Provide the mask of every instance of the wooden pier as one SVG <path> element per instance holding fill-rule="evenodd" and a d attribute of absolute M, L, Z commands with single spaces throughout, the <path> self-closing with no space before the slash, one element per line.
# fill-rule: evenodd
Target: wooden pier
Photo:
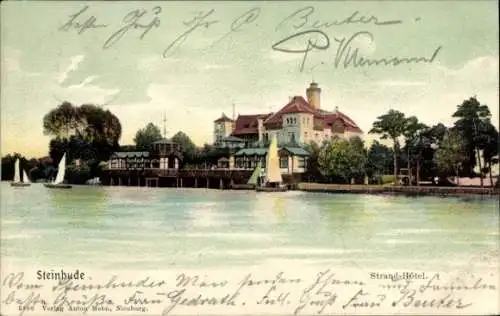
<path fill-rule="evenodd" d="M 152 169 L 126 170 L 108 169 L 103 171 L 101 179 L 103 185 L 118 186 L 157 187 L 196 188 L 223 189 L 229 189 L 234 185 L 239 185 L 246 184 L 252 173 L 252 170 L 230 169 Z M 285 183 L 294 184 L 301 181 L 300 173 L 291 175 L 283 175 L 283 179 Z"/>
<path fill-rule="evenodd" d="M 476 196 L 499 197 L 500 190 L 498 188 L 486 187 L 448 187 L 426 186 L 393 186 L 371 185 L 354 185 L 332 184 L 310 183 L 300 183 L 296 186 L 298 190 L 312 192 L 339 193 L 375 194 L 394 195 L 421 196 L 429 195 L 434 196 Z"/>

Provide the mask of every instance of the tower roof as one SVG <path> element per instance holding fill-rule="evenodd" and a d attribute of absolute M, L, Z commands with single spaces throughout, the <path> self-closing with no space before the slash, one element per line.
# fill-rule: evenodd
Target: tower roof
<path fill-rule="evenodd" d="M 233 120 L 228 117 L 227 116 L 225 113 L 222 113 L 221 117 L 214 121 L 214 123 L 231 122 L 233 122 Z"/>

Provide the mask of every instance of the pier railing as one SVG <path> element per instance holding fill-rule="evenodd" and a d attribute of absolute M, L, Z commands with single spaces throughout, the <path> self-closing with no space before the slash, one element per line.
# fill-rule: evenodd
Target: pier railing
<path fill-rule="evenodd" d="M 426 186 L 409 186 L 359 185 L 337 184 L 307 183 L 299 183 L 296 188 L 303 191 L 318 192 L 345 193 L 392 194 L 428 195 L 458 196 L 469 195 L 494 196 L 499 196 L 500 192 L 499 188 L 485 187 L 448 187 Z"/>

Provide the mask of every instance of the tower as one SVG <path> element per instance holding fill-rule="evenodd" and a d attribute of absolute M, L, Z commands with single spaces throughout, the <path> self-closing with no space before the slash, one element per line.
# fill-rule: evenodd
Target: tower
<path fill-rule="evenodd" d="M 308 102 L 312 107 L 316 109 L 320 109 L 320 102 L 321 88 L 318 87 L 318 84 L 313 81 L 307 89 L 306 92 Z"/>
<path fill-rule="evenodd" d="M 163 125 L 163 136 L 166 140 L 166 133 L 167 135 L 166 126 L 166 112 L 164 112 Z"/>
<path fill-rule="evenodd" d="M 236 125 L 235 110 L 235 104 L 233 101 L 232 106 L 232 121 L 233 121 L 231 125 L 231 135 L 232 133 L 235 129 Z"/>

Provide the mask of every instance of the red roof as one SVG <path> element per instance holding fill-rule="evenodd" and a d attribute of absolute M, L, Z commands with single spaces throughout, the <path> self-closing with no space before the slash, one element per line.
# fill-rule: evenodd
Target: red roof
<path fill-rule="evenodd" d="M 216 120 L 215 119 L 214 123 L 229 122 L 233 122 L 233 120 L 226 116 L 225 113 L 222 113 L 222 116 Z"/>
<path fill-rule="evenodd" d="M 258 119 L 266 120 L 266 119 L 273 114 L 271 113 L 267 114 L 245 115 L 238 115 L 238 116 L 235 122 L 235 129 L 231 135 L 254 134 L 258 134 Z"/>
<path fill-rule="evenodd" d="M 313 107 L 301 96 L 296 96 L 291 99 L 289 103 L 276 113 L 251 115 L 239 115 L 236 121 L 236 126 L 232 135 L 254 134 L 258 134 L 258 123 L 257 119 L 263 119 L 266 129 L 277 129 L 282 128 L 283 119 L 283 115 L 295 113 L 311 113 L 314 117 L 314 127 L 317 131 L 322 129 L 332 127 L 333 122 L 340 121 L 344 131 L 362 133 L 362 131 L 353 120 L 346 115 L 339 111 L 329 112 L 323 110 L 319 110 Z"/>
<path fill-rule="evenodd" d="M 281 126 L 282 120 L 282 116 L 286 114 L 299 113 L 309 113 L 314 115 L 318 115 L 317 110 L 312 107 L 302 96 L 296 96 L 291 99 L 289 103 L 279 111 L 275 113 L 264 122 L 265 127 L 270 127 Z"/>
<path fill-rule="evenodd" d="M 337 110 L 335 112 L 331 113 L 328 114 L 324 116 L 325 124 L 329 125 L 330 126 L 332 125 L 334 121 L 336 121 L 340 120 L 343 124 L 345 128 L 346 131 L 361 133 L 363 132 L 357 125 L 353 120 L 343 113 Z"/>

